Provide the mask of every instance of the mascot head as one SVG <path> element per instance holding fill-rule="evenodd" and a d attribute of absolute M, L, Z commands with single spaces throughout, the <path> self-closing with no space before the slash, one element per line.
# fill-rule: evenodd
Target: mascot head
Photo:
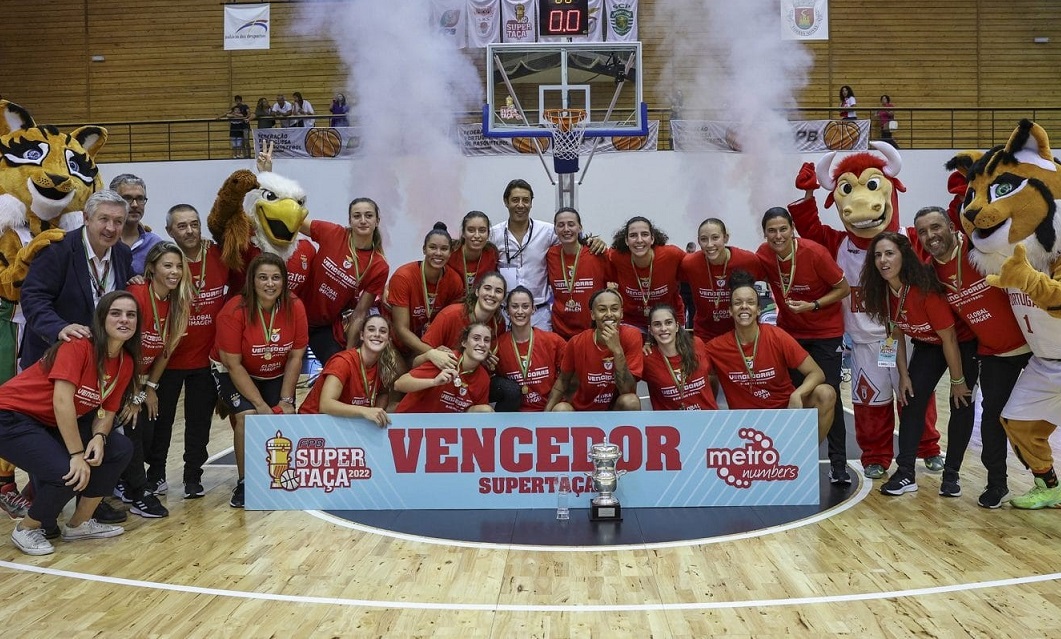
<path fill-rule="evenodd" d="M 94 158 L 107 140 L 107 130 L 96 126 L 83 126 L 66 135 L 52 125 L 36 125 L 27 110 L 15 104 L 0 99 L 0 198 L 5 198 L 7 203 L 20 202 L 24 220 L 0 219 L 0 227 L 28 225 L 32 234 L 61 225 L 60 218 L 63 214 L 82 210 L 89 195 L 103 187 Z M 10 216 L 5 212 L 16 210 L 9 206 L 1 206 L 5 218 Z"/>
<path fill-rule="evenodd" d="M 264 251 L 275 253 L 286 259 L 292 255 L 296 247 L 300 226 L 309 214 L 305 206 L 306 194 L 297 182 L 271 172 L 264 172 L 257 175 L 258 188 L 250 190 L 244 198 L 243 208 L 251 218 L 254 229 L 255 243 Z"/>
<path fill-rule="evenodd" d="M 1020 122 L 1005 145 L 997 146 L 985 152 L 972 151 L 960 153 L 947 163 L 946 168 L 964 173 L 968 185 L 960 215 L 961 222 L 975 249 L 970 256 L 988 273 L 997 273 L 1017 244 L 1025 244 L 1028 259 L 1035 268 L 1049 272 L 1050 266 L 1061 253 L 1061 218 L 1058 214 L 1058 199 L 1061 195 L 1061 164 L 1053 157 L 1045 129 L 1027 119 Z"/>
<path fill-rule="evenodd" d="M 833 165 L 835 152 L 825 155 L 816 165 L 816 175 L 820 184 L 830 192 L 825 201 L 826 208 L 835 203 L 841 220 L 852 237 L 868 241 L 884 230 L 896 231 L 899 227 L 897 210 L 898 204 L 897 194 L 906 190 L 897 176 L 901 169 L 901 158 L 895 148 L 885 143 L 869 142 L 883 157 L 867 152 L 848 155 Z"/>

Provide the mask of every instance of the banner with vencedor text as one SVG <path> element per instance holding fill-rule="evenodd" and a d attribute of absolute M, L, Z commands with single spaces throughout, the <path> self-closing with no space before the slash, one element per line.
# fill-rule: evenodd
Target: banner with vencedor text
<path fill-rule="evenodd" d="M 246 508 L 256 510 L 324 509 L 331 510 L 474 509 L 556 508 L 560 482 L 570 484 L 574 507 L 587 507 L 594 492 L 589 452 L 594 443 L 611 442 L 623 451 L 615 469 L 622 472 L 615 495 L 624 507 L 665 507 L 813 505 L 820 503 L 816 414 L 813 410 L 472 414 L 392 414 L 392 424 L 384 430 L 367 421 L 319 415 L 249 416 L 246 425 Z"/>
<path fill-rule="evenodd" d="M 224 50 L 247 50 L 270 49 L 270 4 L 241 4 L 239 5 L 225 5 L 224 10 Z"/>

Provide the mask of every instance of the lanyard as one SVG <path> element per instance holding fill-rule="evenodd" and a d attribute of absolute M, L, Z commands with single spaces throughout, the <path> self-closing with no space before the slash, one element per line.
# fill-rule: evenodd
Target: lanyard
<path fill-rule="evenodd" d="M 97 298 L 101 298 L 105 293 L 105 287 L 110 268 L 110 260 L 103 260 L 102 276 L 97 270 L 95 261 L 91 255 L 88 258 L 90 269 L 90 274 Z"/>
<path fill-rule="evenodd" d="M 757 354 L 761 330 L 757 329 L 751 356 L 746 356 L 744 350 L 744 345 L 736 331 L 734 333 L 740 356 L 746 372 L 749 377 L 749 389 L 754 383 L 754 361 Z"/>
<path fill-rule="evenodd" d="M 475 265 L 475 270 L 469 273 L 468 264 L 466 256 L 465 247 L 461 246 L 461 254 L 463 266 L 463 275 L 465 282 L 465 293 L 469 292 L 478 273 L 485 248 L 480 253 L 479 257 Z"/>
<path fill-rule="evenodd" d="M 962 250 L 963 241 L 961 235 L 958 235 L 957 240 L 956 261 L 957 259 L 956 274 L 956 278 L 953 286 L 943 281 L 944 286 L 953 292 L 958 292 L 961 290 L 962 282 L 962 267 L 963 261 Z"/>
<path fill-rule="evenodd" d="M 521 244 L 509 230 L 507 224 L 505 227 L 505 247 L 507 263 L 511 266 L 514 257 L 520 257 L 520 269 L 523 265 L 522 255 L 529 244 L 533 234 L 533 220 L 530 220 L 528 232 L 524 242 Z M 509 235 L 512 235 L 512 239 L 516 244 L 518 249 L 514 256 L 510 252 L 509 241 Z"/>
<path fill-rule="evenodd" d="M 649 298 L 651 294 L 652 286 L 652 281 L 654 269 L 654 253 L 653 251 L 649 269 L 648 283 L 647 287 L 642 287 L 641 279 L 638 274 L 638 268 L 634 262 L 633 255 L 631 255 L 631 265 L 637 282 L 639 293 L 642 299 L 644 313 L 646 317 L 649 315 Z"/>
<path fill-rule="evenodd" d="M 368 381 L 367 371 L 364 362 L 364 358 L 360 348 L 357 350 L 358 356 L 360 374 L 364 389 L 368 396 L 369 402 L 369 406 L 375 406 L 376 399 L 379 385 L 378 371 L 373 384 L 370 389 Z"/>
<path fill-rule="evenodd" d="M 568 275 L 568 270 L 564 260 L 564 251 L 562 247 L 559 252 L 561 269 L 561 273 L 570 301 L 573 301 L 574 287 L 577 277 L 577 270 L 582 251 L 582 247 L 578 248 L 570 273 L 570 278 Z"/>
<path fill-rule="evenodd" d="M 529 390 L 529 381 L 528 377 L 534 342 L 534 334 L 532 329 L 528 345 L 527 354 L 525 358 L 520 355 L 520 351 L 514 333 L 511 333 L 511 339 L 517 364 L 521 375 L 521 392 L 526 395 Z"/>
<path fill-rule="evenodd" d="M 781 289 L 782 289 L 783 297 L 787 299 L 789 292 L 793 286 L 796 269 L 797 239 L 793 239 L 793 249 L 791 255 L 791 264 L 789 270 L 789 274 L 786 286 L 786 280 L 781 270 L 781 264 L 783 261 L 780 257 L 775 255 L 777 262 L 778 271 Z"/>
<path fill-rule="evenodd" d="M 160 335 L 164 348 L 167 341 L 169 327 L 167 322 L 159 314 L 156 299 L 156 295 L 153 289 L 153 285 L 148 282 L 149 297 L 153 315 L 153 324 L 155 332 Z"/>
<path fill-rule="evenodd" d="M 722 272 L 718 278 L 714 277 L 711 270 L 711 264 L 705 252 L 704 256 L 707 269 L 709 284 L 712 288 L 717 287 L 724 290 L 725 286 L 726 277 L 730 255 L 729 249 L 724 247 L 723 251 L 725 256 L 722 268 Z M 719 307 L 721 303 L 721 297 L 716 297 L 714 304 L 715 308 Z M 717 280 L 721 278 L 721 283 Z"/>
<path fill-rule="evenodd" d="M 900 294 L 897 308 L 896 309 L 894 317 L 889 316 L 889 335 L 897 325 L 898 319 L 902 312 L 905 301 L 910 288 L 910 285 L 904 285 Z M 889 293 L 893 295 L 896 294 L 891 291 L 889 286 Z"/>
<path fill-rule="evenodd" d="M 271 311 L 269 324 L 267 329 L 266 327 L 260 304 L 258 307 L 257 311 L 260 324 L 261 324 L 266 345 L 270 344 L 272 342 L 271 337 L 278 304 L 274 303 Z"/>
<path fill-rule="evenodd" d="M 434 296 L 430 296 L 429 294 L 425 270 L 425 262 L 421 260 L 420 267 L 422 289 L 426 313 L 426 320 L 430 321 L 433 317 L 432 300 Z M 438 284 L 442 279 L 442 271 L 440 271 L 439 277 L 435 284 L 435 294 L 437 295 Z"/>
<path fill-rule="evenodd" d="M 358 251 L 353 242 L 353 235 L 351 231 L 351 236 L 349 240 L 349 247 L 351 251 L 351 260 L 353 264 L 354 271 L 355 285 L 360 284 L 362 271 L 360 270 Z M 370 258 L 364 270 L 367 273 L 373 262 L 376 251 L 371 248 Z"/>
<path fill-rule="evenodd" d="M 681 369 L 681 365 L 680 356 L 677 370 L 675 369 L 670 361 L 670 358 L 666 356 L 661 352 L 665 364 L 678 392 L 678 397 L 680 405 L 685 408 L 685 396 L 686 378 L 684 373 Z"/>
<path fill-rule="evenodd" d="M 458 359 L 456 367 L 455 378 L 454 376 L 453 384 L 456 388 L 461 389 L 467 387 L 467 383 L 463 379 L 461 370 L 464 357 L 465 355 L 461 354 Z"/>
<path fill-rule="evenodd" d="M 124 362 L 124 347 L 119 352 L 119 357 L 118 368 L 109 385 L 107 383 L 109 376 L 105 374 L 103 379 L 99 380 L 100 396 L 100 407 L 97 411 L 97 416 L 101 419 L 105 416 L 105 411 L 101 406 L 106 400 L 114 391 L 120 377 L 120 372 Z"/>
<path fill-rule="evenodd" d="M 197 299 L 205 287 L 207 274 L 207 242 L 201 242 L 200 256 L 198 262 L 201 266 L 201 271 L 198 277 L 193 279 L 193 299 Z"/>

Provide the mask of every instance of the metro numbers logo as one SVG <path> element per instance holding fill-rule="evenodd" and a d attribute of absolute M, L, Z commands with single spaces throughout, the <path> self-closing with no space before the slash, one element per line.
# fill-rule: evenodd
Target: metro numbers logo
<path fill-rule="evenodd" d="M 706 453 L 706 468 L 716 468 L 718 476 L 728 485 L 740 489 L 746 489 L 751 487 L 753 481 L 795 481 L 798 477 L 799 467 L 794 465 L 780 465 L 780 452 L 774 447 L 773 442 L 765 433 L 752 428 L 743 428 L 738 431 L 739 438 L 749 441 L 744 447 L 731 449 L 723 448 L 707 448 Z"/>

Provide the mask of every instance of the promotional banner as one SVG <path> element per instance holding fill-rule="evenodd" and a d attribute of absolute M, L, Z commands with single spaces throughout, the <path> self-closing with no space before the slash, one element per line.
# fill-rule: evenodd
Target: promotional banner
<path fill-rule="evenodd" d="M 240 5 L 226 5 L 224 9 L 224 50 L 243 50 L 270 49 L 270 4 L 242 4 Z"/>
<path fill-rule="evenodd" d="M 828 15 L 828 0 L 780 0 L 783 39 L 798 40 L 828 40 L 829 32 Z"/>
<path fill-rule="evenodd" d="M 538 6 L 537 0 L 501 0 L 502 42 L 509 43 L 533 43 L 537 40 Z"/>
<path fill-rule="evenodd" d="M 391 414 L 392 424 L 384 430 L 365 420 L 316 415 L 249 416 L 246 423 L 246 508 L 260 510 L 311 509 L 341 510 L 557 508 L 557 490 L 563 484 L 571 487 L 572 507 L 588 507 L 594 492 L 594 464 L 587 458 L 593 444 L 611 442 L 623 451 L 613 469 L 620 475 L 615 496 L 624 507 L 662 507 L 818 505 L 820 480 L 815 410 L 798 410 L 465 414 Z"/>
<path fill-rule="evenodd" d="M 254 130 L 255 149 L 261 149 L 270 142 L 274 143 L 273 158 L 317 158 L 350 157 L 355 156 L 360 144 L 357 127 L 317 127 L 315 128 L 281 128 L 259 129 Z"/>
<path fill-rule="evenodd" d="M 459 143 L 463 156 L 473 156 L 535 154 L 533 144 L 537 143 L 543 152 L 547 153 L 551 144 L 551 138 L 538 138 L 536 143 L 527 137 L 505 138 L 488 138 L 482 134 L 482 123 L 460 125 L 458 129 Z M 580 156 L 587 157 L 597 140 L 596 153 L 603 153 L 637 151 L 656 151 L 658 147 L 659 121 L 649 121 L 647 136 L 626 136 L 595 138 L 584 138 L 580 148 Z"/>
<path fill-rule="evenodd" d="M 638 40 L 638 0 L 606 0 L 605 5 L 607 16 L 606 40 L 610 42 L 632 42 Z"/>
<path fill-rule="evenodd" d="M 468 0 L 467 11 L 467 36 L 468 46 L 472 48 L 485 48 L 489 43 L 500 42 L 501 7 L 500 0 Z"/>
<path fill-rule="evenodd" d="M 848 150 L 856 151 L 869 149 L 870 120 L 811 120 L 789 122 L 792 132 L 792 142 L 798 152 L 814 152 Z M 681 151 L 741 151 L 740 137 L 734 123 L 716 121 L 670 120 L 673 149 Z"/>
<path fill-rule="evenodd" d="M 451 42 L 457 48 L 465 48 L 467 44 L 466 9 L 466 0 L 431 0 L 431 23 L 435 32 L 445 39 Z"/>

